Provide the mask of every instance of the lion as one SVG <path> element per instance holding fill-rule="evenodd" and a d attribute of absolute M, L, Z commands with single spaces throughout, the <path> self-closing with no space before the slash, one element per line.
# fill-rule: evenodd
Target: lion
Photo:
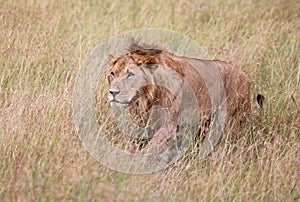
<path fill-rule="evenodd" d="M 205 60 L 175 55 L 166 50 L 151 45 L 132 43 L 129 47 L 127 52 L 115 59 L 110 55 L 110 66 L 107 78 L 109 84 L 108 99 L 111 107 L 115 107 L 128 108 L 132 118 L 140 127 L 145 128 L 145 137 L 149 140 L 145 147 L 139 150 L 150 152 L 156 151 L 168 144 L 166 143 L 178 136 L 178 120 L 183 108 L 189 105 L 184 103 L 189 103 L 194 95 L 197 105 L 192 108 L 197 108 L 195 115 L 191 115 L 194 112 L 188 111 L 192 118 L 196 116 L 196 128 L 197 134 L 202 133 L 204 128 L 210 125 L 212 119 L 213 113 L 212 107 L 213 103 L 211 97 L 214 93 L 209 91 L 209 87 L 215 85 L 217 79 L 214 75 L 220 78 L 222 86 L 225 91 L 224 95 L 227 108 L 227 113 L 226 120 L 233 119 L 241 120 L 248 116 L 251 109 L 250 92 L 251 82 L 247 75 L 240 69 L 229 63 L 217 60 Z M 220 141 L 221 137 L 217 136 L 203 141 L 200 151 L 203 159 L 209 154 Z M 184 85 L 188 85 L 188 90 L 183 90 Z M 156 113 L 152 113 L 154 108 L 156 108 Z"/>

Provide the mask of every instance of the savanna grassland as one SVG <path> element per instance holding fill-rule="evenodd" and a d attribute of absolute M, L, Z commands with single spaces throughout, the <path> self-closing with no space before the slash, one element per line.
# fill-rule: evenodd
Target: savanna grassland
<path fill-rule="evenodd" d="M 242 201 L 300 201 L 300 68 L 299 64 L 300 16 L 300 4 L 298 0 L 252 1 L 233 0 L 217 1 L 168 0 L 164 1 L 100 1 L 96 0 L 74 1 L 29 0 L 25 1 L 2 0 L 0 4 L 0 201 L 58 201 L 62 200 L 103 201 L 119 200 L 140 201 Z M 266 113 L 264 117 L 253 116 L 240 132 L 241 138 L 235 142 L 229 141 L 230 134 L 224 134 L 224 139 L 214 153 L 204 160 L 186 157 L 168 169 L 153 174 L 141 175 L 129 175 L 110 170 L 93 159 L 84 148 L 76 133 L 72 115 L 72 93 L 76 75 L 89 54 L 104 40 L 122 32 L 144 27 L 152 27 L 172 30 L 190 37 L 205 49 L 212 58 L 233 62 L 243 69 L 253 81 L 252 92 L 253 101 L 258 91 L 266 96 Z M 258 109 L 253 103 L 254 115 Z"/>

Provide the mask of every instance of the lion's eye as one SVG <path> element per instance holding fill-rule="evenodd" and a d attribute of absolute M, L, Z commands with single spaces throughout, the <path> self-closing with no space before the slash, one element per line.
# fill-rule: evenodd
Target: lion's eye
<path fill-rule="evenodd" d="M 110 74 L 111 78 L 114 78 L 115 75 L 114 72 L 111 72 Z"/>
<path fill-rule="evenodd" d="M 133 73 L 129 72 L 127 75 L 127 78 L 133 78 L 135 75 Z"/>

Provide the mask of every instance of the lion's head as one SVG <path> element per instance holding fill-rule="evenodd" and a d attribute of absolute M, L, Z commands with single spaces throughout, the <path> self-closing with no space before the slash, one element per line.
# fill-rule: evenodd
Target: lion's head
<path fill-rule="evenodd" d="M 144 126 L 148 119 L 150 110 L 153 106 L 157 105 L 165 107 L 169 107 L 175 103 L 176 94 L 182 83 L 183 71 L 181 64 L 174 60 L 169 53 L 163 51 L 158 49 L 145 48 L 141 49 L 136 45 L 132 44 L 128 53 L 122 55 L 116 59 L 111 59 L 111 67 L 109 70 L 107 77 L 109 83 L 108 98 L 111 106 L 116 107 L 129 107 L 130 112 L 138 117 L 143 124 L 139 124 Z"/>
<path fill-rule="evenodd" d="M 152 56 L 143 56 L 135 54 L 129 54 L 129 53 L 120 57 L 114 61 L 112 67 L 108 76 L 107 77 L 110 85 L 108 98 L 110 102 L 111 106 L 120 106 L 125 107 L 131 105 L 142 95 L 147 95 L 147 99 L 153 99 L 154 88 L 155 82 L 154 84 L 153 72 L 158 66 L 159 61 L 156 57 Z"/>

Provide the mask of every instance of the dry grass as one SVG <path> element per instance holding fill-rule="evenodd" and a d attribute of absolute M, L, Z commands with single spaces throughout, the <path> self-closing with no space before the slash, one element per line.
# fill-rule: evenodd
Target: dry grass
<path fill-rule="evenodd" d="M 237 1 L 233 0 L 204 2 L 182 0 L 178 1 L 168 0 L 163 7 L 158 1 L 148 2 L 134 1 L 130 2 L 122 1 L 107 2 L 95 0 L 83 1 L 65 1 L 33 0 L 23 1 L 3 0 L 0 5 L 0 201 L 91 200 L 172 200 L 186 201 L 199 200 L 230 201 L 234 200 L 291 201 L 300 199 L 300 97 L 299 34 L 300 30 L 299 1 L 295 0 L 271 1 Z M 75 132 L 72 116 L 72 90 L 76 74 L 88 55 L 101 41 L 126 30 L 148 26 L 170 29 L 186 35 L 195 40 L 215 58 L 231 61 L 240 66 L 254 80 L 253 92 L 262 92 L 267 98 L 267 115 L 261 120 L 253 119 L 240 133 L 245 135 L 239 141 L 232 143 L 226 139 L 210 157 L 203 161 L 187 157 L 168 169 L 154 174 L 140 176 L 117 173 L 102 166 L 85 151 Z"/>

